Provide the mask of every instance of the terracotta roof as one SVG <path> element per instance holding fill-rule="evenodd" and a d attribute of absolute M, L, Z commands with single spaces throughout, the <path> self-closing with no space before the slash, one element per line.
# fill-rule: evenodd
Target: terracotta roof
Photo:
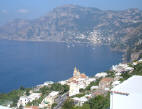
<path fill-rule="evenodd" d="M 108 77 L 106 78 L 101 79 L 100 83 L 101 82 L 109 82 L 113 81 L 113 78 L 111 78 Z"/>
<path fill-rule="evenodd" d="M 81 78 L 86 78 L 87 76 L 83 73 L 79 76 L 81 76 Z"/>
<path fill-rule="evenodd" d="M 92 94 L 97 95 L 102 95 L 106 93 L 104 90 L 97 89 L 99 90 L 94 90 L 96 91 Z"/>
<path fill-rule="evenodd" d="M 71 81 L 78 79 L 74 77 L 73 77 L 69 79 L 69 82 L 73 82 Z"/>
<path fill-rule="evenodd" d="M 39 109 L 39 107 L 37 106 L 28 106 L 24 109 Z"/>

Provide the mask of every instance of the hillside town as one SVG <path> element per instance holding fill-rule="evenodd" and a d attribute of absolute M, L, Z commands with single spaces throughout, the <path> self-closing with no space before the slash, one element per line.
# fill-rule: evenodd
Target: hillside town
<path fill-rule="evenodd" d="M 0 107 L 0 109 L 84 109 L 80 107 L 82 107 L 86 105 L 89 108 L 85 108 L 85 109 L 94 109 L 89 107 L 90 105 L 89 103 L 91 100 L 95 100 L 98 97 L 105 97 L 102 99 L 104 99 L 108 100 L 106 104 L 103 106 L 109 106 L 109 109 L 125 109 L 136 109 L 141 109 L 138 107 L 142 107 L 141 101 L 142 95 L 142 88 L 138 86 L 142 83 L 142 76 L 139 75 L 141 75 L 142 67 L 138 67 L 142 65 L 142 59 L 138 60 L 131 63 L 121 63 L 117 65 L 113 65 L 111 69 L 109 71 L 97 73 L 95 76 L 89 77 L 84 73 L 80 73 L 79 69 L 75 67 L 73 72 L 73 76 L 67 80 L 56 82 L 48 81 L 42 84 L 36 86 L 27 90 L 23 88 L 23 90 L 21 87 L 22 92 L 15 104 L 16 105 L 12 105 L 12 102 L 9 102 Z M 69 103 L 73 103 L 73 108 L 72 107 L 68 108 L 66 107 Z"/>

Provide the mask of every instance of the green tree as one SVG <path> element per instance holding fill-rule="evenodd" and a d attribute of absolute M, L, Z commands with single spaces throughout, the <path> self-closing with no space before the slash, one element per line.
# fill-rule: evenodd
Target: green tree
<path fill-rule="evenodd" d="M 14 90 L 6 94 L 0 94 L 0 105 L 3 105 L 3 103 L 9 102 L 11 106 L 14 106 L 12 107 L 16 106 L 20 96 L 22 96 L 24 94 L 24 90 L 17 89 L 19 90 Z"/>
<path fill-rule="evenodd" d="M 115 77 L 115 75 L 114 71 L 107 71 L 107 75 L 108 73 L 107 77 Z"/>
<path fill-rule="evenodd" d="M 24 90 L 26 89 L 22 86 L 20 86 L 20 90 Z"/>
<path fill-rule="evenodd" d="M 85 103 L 86 104 L 82 104 L 84 105 L 80 107 L 81 106 L 76 106 L 72 109 L 90 109 L 90 105 Z"/>
<path fill-rule="evenodd" d="M 50 89 L 46 86 L 45 86 L 41 88 L 40 87 L 40 92 L 44 95 L 48 93 L 49 93 Z"/>
<path fill-rule="evenodd" d="M 29 90 L 26 90 L 26 96 L 29 96 L 30 95 Z"/>
<path fill-rule="evenodd" d="M 134 75 L 142 75 L 142 63 L 137 64 L 134 68 L 134 71 L 131 73 Z"/>
<path fill-rule="evenodd" d="M 109 94 L 105 97 L 106 96 L 96 96 L 96 97 L 89 100 L 88 104 L 90 105 L 90 109 L 105 109 L 109 108 L 110 103 L 110 99 Z"/>
<path fill-rule="evenodd" d="M 69 86 L 67 85 L 62 85 L 58 83 L 54 83 L 53 85 L 52 83 L 50 90 L 54 91 L 58 91 L 62 94 L 68 91 L 69 91 Z"/>
<path fill-rule="evenodd" d="M 122 78 L 120 80 L 121 82 L 128 79 L 130 77 L 132 77 L 130 76 L 132 75 L 127 72 L 121 74 Z"/>
<path fill-rule="evenodd" d="M 42 95 L 39 99 L 35 100 L 33 100 L 33 101 L 28 103 L 27 106 L 34 106 L 32 105 L 38 106 L 42 101 L 42 100 L 46 97 Z"/>
<path fill-rule="evenodd" d="M 53 103 L 51 107 L 51 109 L 53 109 L 56 105 L 57 107 L 57 103 Z"/>
<path fill-rule="evenodd" d="M 23 109 L 23 106 L 21 104 L 18 109 Z"/>
<path fill-rule="evenodd" d="M 91 82 L 86 88 L 85 90 L 91 90 L 89 89 L 93 86 L 95 86 L 99 85 L 99 83 L 100 79 L 96 79 L 96 81 Z"/>
<path fill-rule="evenodd" d="M 79 94 L 72 96 L 75 97 L 82 97 L 86 94 L 83 93 L 79 93 Z"/>
<path fill-rule="evenodd" d="M 73 100 L 69 99 L 67 99 L 63 105 L 62 109 L 73 109 L 74 105 L 74 104 Z"/>

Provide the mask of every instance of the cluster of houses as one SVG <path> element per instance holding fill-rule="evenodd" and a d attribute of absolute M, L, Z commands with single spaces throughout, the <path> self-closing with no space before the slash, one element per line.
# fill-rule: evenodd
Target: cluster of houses
<path fill-rule="evenodd" d="M 121 64 L 115 65 L 112 66 L 112 70 L 115 71 L 115 72 L 121 74 L 119 73 L 129 72 L 127 71 L 131 71 L 135 68 L 129 66 L 128 64 L 124 64 L 120 63 Z"/>
<path fill-rule="evenodd" d="M 73 96 L 80 93 L 79 90 L 81 89 L 85 89 L 91 82 L 97 80 L 94 78 L 90 78 L 83 73 L 80 73 L 78 69 L 76 67 L 74 68 L 73 77 L 71 78 L 67 81 L 68 83 L 66 84 L 68 84 L 70 88 L 69 92 L 69 96 Z"/>
<path fill-rule="evenodd" d="M 39 104 L 40 109 L 41 108 L 45 108 L 46 106 L 47 109 L 51 109 L 52 104 L 56 101 L 55 100 L 58 96 L 59 92 L 57 91 L 51 91 L 53 92 L 49 93 L 49 95 L 43 99 L 44 100 L 40 103 L 42 104 Z"/>
<path fill-rule="evenodd" d="M 77 106 L 81 106 L 87 101 L 91 98 L 92 98 L 98 95 L 104 94 L 108 92 L 111 86 L 112 81 L 113 83 L 113 78 L 107 77 L 106 78 L 107 74 L 107 73 L 104 72 L 96 74 L 96 76 L 91 78 L 88 77 L 84 74 L 80 73 L 78 69 L 75 67 L 73 74 L 73 77 L 69 79 L 67 84 L 68 84 L 70 88 L 69 89 L 69 95 L 73 100 L 74 102 Z M 91 90 L 90 93 L 88 93 L 81 97 L 76 97 L 75 95 L 79 94 L 80 93 L 80 89 L 85 89 L 91 82 L 95 82 L 97 78 L 98 79 L 99 79 L 102 78 L 100 81 L 98 86 L 93 86 L 89 89 Z"/>
<path fill-rule="evenodd" d="M 69 85 L 69 97 L 73 96 L 80 93 L 80 89 L 85 89 L 91 82 L 96 80 L 94 76 L 94 78 L 90 78 L 83 73 L 80 73 L 78 69 L 75 66 L 74 70 L 73 75 L 74 76 L 69 79 L 64 81 L 61 81 L 57 82 L 63 85 Z M 21 96 L 18 101 L 17 106 L 18 107 L 23 106 L 24 108 L 25 109 L 33 109 L 33 105 L 32 107 L 26 106 L 29 102 L 33 102 L 32 101 L 40 98 L 41 97 L 41 93 L 34 93 L 30 92 L 32 93 L 28 96 Z M 45 97 L 39 105 L 38 108 L 44 108 L 51 109 L 52 104 L 56 102 L 55 101 L 58 97 L 59 96 L 59 92 L 57 91 L 51 91 L 53 92 L 49 93 L 47 97 Z M 92 96 L 90 95 L 85 95 L 84 97 L 78 98 L 73 98 L 74 102 L 80 106 L 85 102 Z M 55 83 L 51 81 L 50 81 L 48 82 L 43 83 L 45 84 L 41 84 L 37 86 L 35 86 L 37 87 L 32 90 L 36 91 L 39 91 L 39 89 L 45 86 L 49 86 L 47 85 Z"/>
<path fill-rule="evenodd" d="M 98 86 L 92 86 L 90 89 L 90 93 L 85 95 L 81 97 L 74 97 L 72 98 L 74 101 L 76 105 L 81 106 L 87 101 L 91 98 L 96 96 L 99 95 L 104 95 L 109 92 L 110 92 L 110 109 L 136 109 L 134 108 L 140 109 L 141 106 L 142 108 L 142 104 L 140 103 L 142 96 L 142 89 L 138 84 L 142 83 L 142 76 L 137 76 L 135 75 L 131 77 L 123 82 L 119 81 L 122 77 L 121 78 L 121 74 L 127 72 L 131 73 L 134 69 L 135 68 L 131 67 L 127 64 L 121 64 L 113 66 L 112 67 L 111 71 L 112 70 L 114 74 L 114 77 L 108 77 L 108 73 L 104 72 L 99 73 L 95 75 L 95 79 L 94 77 L 91 82 L 94 81 L 95 83 L 96 79 L 100 79 Z M 70 84 L 70 94 L 68 95 L 72 96 L 77 94 L 80 93 L 78 89 L 80 89 L 81 88 L 78 82 L 79 79 L 78 78 L 76 82 L 76 76 L 81 75 L 79 71 L 75 69 L 74 71 L 74 75 L 71 79 L 73 83 Z M 142 63 L 142 59 L 138 61 L 132 63 L 132 66 L 134 66 L 140 63 Z M 84 80 L 85 81 L 87 80 L 87 76 Z M 87 83 L 86 86 L 84 84 L 84 88 L 88 85 Z M 76 90 L 76 86 L 78 87 Z M 82 77 L 80 76 L 79 76 L 80 78 Z M 127 107 L 126 105 L 127 103 Z"/>
<path fill-rule="evenodd" d="M 24 95 L 26 96 L 21 96 L 18 101 L 17 106 L 18 107 L 23 106 L 23 107 L 27 105 L 28 103 L 38 99 L 41 97 L 41 93 L 32 93 L 28 96 Z"/>
<path fill-rule="evenodd" d="M 134 75 L 133 76 L 124 81 L 125 82 L 120 83 L 112 88 L 110 92 L 111 92 L 110 95 L 110 109 L 141 109 L 142 105 L 141 101 L 142 97 L 142 87 L 140 85 L 142 82 L 142 76 Z M 129 71 L 129 73 L 134 70 L 133 68 L 128 66 L 129 65 L 123 64 L 125 65 L 119 64 L 121 67 L 122 68 L 123 66 L 124 71 L 121 70 L 123 72 L 119 72 L 120 70 L 116 70 L 114 66 L 113 70 L 117 73 L 123 73 L 125 71 Z M 142 59 L 139 60 L 132 63 L 132 66 L 134 66 L 140 63 L 142 63 Z"/>
<path fill-rule="evenodd" d="M 59 92 L 57 91 L 52 91 L 52 92 L 48 94 L 48 96 L 43 99 L 40 105 L 39 103 L 39 106 L 25 106 L 30 102 L 31 102 L 35 100 L 37 100 L 41 97 L 41 93 L 33 93 L 28 96 L 21 96 L 18 101 L 17 105 L 18 109 L 21 105 L 24 109 L 35 109 L 44 108 L 51 109 L 51 107 L 55 100 L 56 97 L 57 99 Z"/>
<path fill-rule="evenodd" d="M 120 80 L 121 76 L 121 74 L 126 72 L 130 72 L 134 70 L 134 68 L 129 66 L 128 64 L 117 64 L 119 65 L 114 65 L 111 70 L 114 72 L 114 77 L 110 77 L 106 72 L 97 73 L 94 77 L 89 77 L 84 74 L 85 73 L 80 73 L 80 72 L 76 67 L 74 68 L 73 77 L 72 77 L 67 80 L 63 81 L 59 81 L 60 84 L 65 85 L 65 84 L 69 86 L 69 91 L 67 95 L 72 99 L 77 106 L 81 106 L 91 98 L 92 98 L 98 95 L 104 95 L 110 92 L 110 109 L 140 109 L 140 107 L 142 107 L 141 99 L 142 97 L 142 87 L 139 86 L 140 83 L 142 83 L 142 76 L 133 76 L 131 77 L 127 80 L 121 83 L 119 80 Z M 40 98 L 42 94 L 40 93 L 35 93 L 31 91 L 29 96 L 27 96 L 25 95 L 20 97 L 17 104 L 17 107 L 23 106 L 24 108 L 25 109 L 35 109 L 44 108 L 51 109 L 52 104 L 60 100 L 61 99 L 58 100 L 58 98 L 62 97 L 59 93 L 58 91 L 53 91 L 46 96 L 39 105 L 40 106 L 25 106 L 30 102 L 31 102 Z M 80 90 L 80 89 L 84 89 L 92 82 L 94 82 L 99 79 L 100 80 L 98 85 L 94 86 L 91 86 L 89 92 L 80 97 L 74 96 L 81 93 Z M 33 91 L 39 91 L 39 89 L 50 84 L 51 84 L 55 83 L 51 81 L 47 82 L 44 82 L 46 83 L 37 86 Z M 137 65 L 138 63 L 142 63 L 142 59 L 138 61 L 132 63 L 133 66 Z"/>

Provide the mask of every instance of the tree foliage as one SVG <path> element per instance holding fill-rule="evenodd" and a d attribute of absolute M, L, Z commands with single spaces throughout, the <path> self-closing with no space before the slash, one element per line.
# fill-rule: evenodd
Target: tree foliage
<path fill-rule="evenodd" d="M 107 71 L 107 75 L 108 73 L 107 77 L 115 77 L 115 75 L 114 71 Z"/>
<path fill-rule="evenodd" d="M 51 107 L 51 109 L 53 109 L 56 105 L 57 107 L 57 103 L 53 103 Z"/>
<path fill-rule="evenodd" d="M 37 100 L 33 100 L 33 101 L 28 103 L 27 106 L 34 106 L 32 105 L 36 106 L 40 106 L 39 105 L 45 97 L 46 96 L 42 96 L 38 99 Z"/>
<path fill-rule="evenodd" d="M 100 95 L 95 97 L 95 98 L 90 99 L 88 102 L 89 106 L 90 104 L 90 109 L 105 109 L 109 108 L 110 103 L 110 99 L 109 94 L 106 96 L 100 96 Z"/>
<path fill-rule="evenodd" d="M 62 107 L 62 109 L 73 109 L 74 105 L 74 104 L 73 100 L 69 99 L 67 99 L 64 103 Z"/>
<path fill-rule="evenodd" d="M 61 95 L 62 94 L 68 91 L 69 91 L 69 86 L 67 85 L 62 85 L 58 83 L 55 83 L 53 84 L 49 87 L 50 86 L 45 86 L 42 88 L 40 88 L 40 91 L 42 94 L 46 94 L 52 91 L 59 91 Z"/>
<path fill-rule="evenodd" d="M 89 89 L 93 86 L 95 86 L 99 85 L 99 83 L 100 79 L 96 79 L 98 80 L 92 82 L 87 86 L 85 90 L 91 90 Z"/>
<path fill-rule="evenodd" d="M 134 71 L 131 73 L 134 75 L 142 75 L 142 63 L 140 63 L 135 66 L 134 67 Z"/>
<path fill-rule="evenodd" d="M 10 104 L 11 104 L 11 106 L 16 106 L 17 105 L 18 100 L 20 96 L 22 96 L 24 94 L 24 90 L 20 90 L 19 88 L 18 90 L 14 90 L 6 94 L 0 94 L 0 105 L 4 105 L 4 104 L 7 104 L 8 102 L 11 102 Z M 12 104 L 11 103 L 12 103 Z"/>
<path fill-rule="evenodd" d="M 63 109 L 108 109 L 110 106 L 110 95 L 108 92 L 107 96 L 100 95 L 95 97 L 96 98 L 92 98 L 87 102 L 85 103 L 81 106 L 75 106 L 74 102 L 72 100 L 68 99 L 64 104 L 62 108 Z"/>
<path fill-rule="evenodd" d="M 127 79 L 132 76 L 129 72 L 126 72 L 121 74 L 122 78 L 121 77 L 120 81 L 128 80 Z"/>

